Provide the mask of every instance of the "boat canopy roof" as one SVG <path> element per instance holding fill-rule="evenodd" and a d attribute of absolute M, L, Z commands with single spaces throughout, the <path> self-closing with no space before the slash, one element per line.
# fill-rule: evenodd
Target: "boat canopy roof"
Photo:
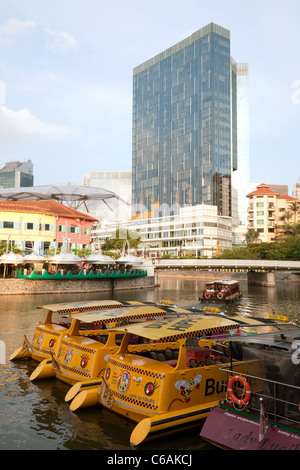
<path fill-rule="evenodd" d="M 151 315 L 152 317 L 156 315 L 162 315 L 166 314 L 166 309 L 161 308 L 154 306 L 148 306 L 142 305 L 140 306 L 136 306 L 120 308 L 103 310 L 78 314 L 73 314 L 72 318 L 79 320 L 86 323 L 97 322 L 105 322 L 111 320 L 133 319 L 137 319 Z"/>
<path fill-rule="evenodd" d="M 133 324 L 125 327 L 113 328 L 120 332 L 124 332 L 137 335 L 152 340 L 159 340 L 161 341 L 165 339 L 171 341 L 186 337 L 200 335 L 198 336 L 206 335 L 210 336 L 215 333 L 219 333 L 221 334 L 229 330 L 234 330 L 238 329 L 240 325 L 237 323 L 221 316 L 210 316 L 191 315 L 187 316 L 183 316 L 175 319 L 166 319 L 154 320 L 150 322 Z"/>
<path fill-rule="evenodd" d="M 293 342 L 300 339 L 300 328 L 294 325 L 290 324 L 277 324 L 279 330 L 261 334 L 244 336 L 233 337 L 229 340 L 232 342 L 236 342 L 249 345 L 266 345 L 270 347 L 276 347 L 280 349 L 285 349 L 289 350 L 292 349 Z"/>
<path fill-rule="evenodd" d="M 75 302 L 66 302 L 54 304 L 50 304 L 39 306 L 36 308 L 45 309 L 53 312 L 60 313 L 70 313 L 88 311 L 104 308 L 114 308 L 126 306 L 139 305 L 145 305 L 145 303 L 136 301 L 122 302 L 110 299 L 108 300 L 85 301 Z"/>

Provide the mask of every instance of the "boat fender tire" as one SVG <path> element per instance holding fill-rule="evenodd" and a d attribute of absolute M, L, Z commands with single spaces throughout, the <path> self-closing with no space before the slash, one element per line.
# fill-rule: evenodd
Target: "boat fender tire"
<path fill-rule="evenodd" d="M 218 300 L 219 299 L 222 299 L 223 297 L 223 293 L 219 292 L 217 295 Z"/>
<path fill-rule="evenodd" d="M 211 293 L 209 292 L 205 292 L 204 296 L 207 300 L 208 299 L 211 297 Z"/>
<path fill-rule="evenodd" d="M 249 383 L 247 382 L 245 378 L 241 376 L 236 375 L 232 377 L 231 378 L 228 383 L 228 389 L 227 389 L 229 396 L 234 403 L 240 406 L 244 406 L 250 401 L 251 397 L 251 391 Z M 243 386 L 246 393 L 245 397 L 243 399 L 239 399 L 234 393 L 233 389 L 233 385 L 236 381 L 240 382 Z"/>

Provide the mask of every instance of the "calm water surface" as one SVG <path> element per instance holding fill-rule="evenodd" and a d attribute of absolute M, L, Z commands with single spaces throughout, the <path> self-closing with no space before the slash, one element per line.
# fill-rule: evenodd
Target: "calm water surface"
<path fill-rule="evenodd" d="M 48 450 L 64 449 L 91 450 L 130 450 L 129 438 L 134 425 L 106 410 L 99 407 L 71 412 L 68 405 L 63 400 L 70 386 L 53 379 L 30 382 L 28 378 L 38 363 L 27 359 L 11 362 L 7 359 L 13 351 L 23 344 L 24 335 L 32 339 L 37 322 L 44 320 L 44 311 L 35 308 L 40 305 L 65 301 L 72 301 L 102 299 L 158 301 L 162 298 L 171 299 L 181 306 L 196 304 L 204 283 L 200 280 L 160 279 L 160 287 L 153 289 L 120 291 L 113 294 L 106 292 L 94 294 L 45 295 L 23 296 L 8 296 L 0 297 L 0 339 L 6 346 L 6 364 L 0 364 L 0 450 L 26 449 L 35 450 L 41 449 Z M 276 313 L 289 316 L 293 320 L 300 320 L 300 284 L 277 283 L 276 288 L 249 286 L 246 281 L 241 281 L 243 297 L 240 303 L 226 308 L 231 315 L 240 314 L 260 317 L 265 316 L 274 309 Z M 199 428 L 144 444 L 142 450 L 205 450 L 214 449 L 199 438 Z"/>

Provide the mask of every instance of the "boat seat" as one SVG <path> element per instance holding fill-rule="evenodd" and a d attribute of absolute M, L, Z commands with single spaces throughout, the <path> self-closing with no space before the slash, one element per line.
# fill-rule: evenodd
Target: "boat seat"
<path fill-rule="evenodd" d="M 160 352 L 157 353 L 157 358 L 160 362 L 164 362 L 166 361 L 166 357 L 165 357 L 164 353 Z"/>
<path fill-rule="evenodd" d="M 230 362 L 230 358 L 227 356 L 223 354 L 220 358 L 221 362 L 222 363 L 226 363 Z"/>
<path fill-rule="evenodd" d="M 169 348 L 168 347 L 165 351 L 166 360 L 173 360 L 174 356 L 173 351 Z"/>
<path fill-rule="evenodd" d="M 152 350 L 153 351 L 150 351 L 149 355 L 151 359 L 157 360 L 158 359 L 157 354 L 157 352 Z"/>
<path fill-rule="evenodd" d="M 173 359 L 165 361 L 165 363 L 173 367 L 175 367 L 177 365 L 177 361 L 176 359 Z"/>
<path fill-rule="evenodd" d="M 209 358 L 208 357 L 205 361 L 205 365 L 215 365 L 216 363 L 216 362 Z"/>
<path fill-rule="evenodd" d="M 195 368 L 193 367 L 198 367 L 198 364 L 195 359 L 190 359 L 188 362 L 188 367 Z"/>

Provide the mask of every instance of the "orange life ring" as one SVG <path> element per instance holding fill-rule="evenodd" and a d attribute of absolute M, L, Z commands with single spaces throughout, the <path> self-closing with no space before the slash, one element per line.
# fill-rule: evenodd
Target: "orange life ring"
<path fill-rule="evenodd" d="M 207 299 L 211 297 L 211 293 L 209 292 L 205 292 L 204 295 L 206 299 L 207 297 Z"/>
<path fill-rule="evenodd" d="M 240 406 L 244 406 L 250 401 L 251 397 L 251 390 L 249 384 L 244 377 L 236 375 L 236 376 L 231 377 L 231 378 L 228 383 L 228 387 L 227 390 L 230 397 L 233 402 Z M 239 381 L 244 387 L 244 389 L 246 393 L 245 397 L 242 399 L 240 399 L 234 394 L 233 389 L 233 384 L 237 381 Z"/>
<path fill-rule="evenodd" d="M 223 297 L 223 293 L 219 292 L 217 295 L 218 300 L 219 299 L 222 299 Z"/>

